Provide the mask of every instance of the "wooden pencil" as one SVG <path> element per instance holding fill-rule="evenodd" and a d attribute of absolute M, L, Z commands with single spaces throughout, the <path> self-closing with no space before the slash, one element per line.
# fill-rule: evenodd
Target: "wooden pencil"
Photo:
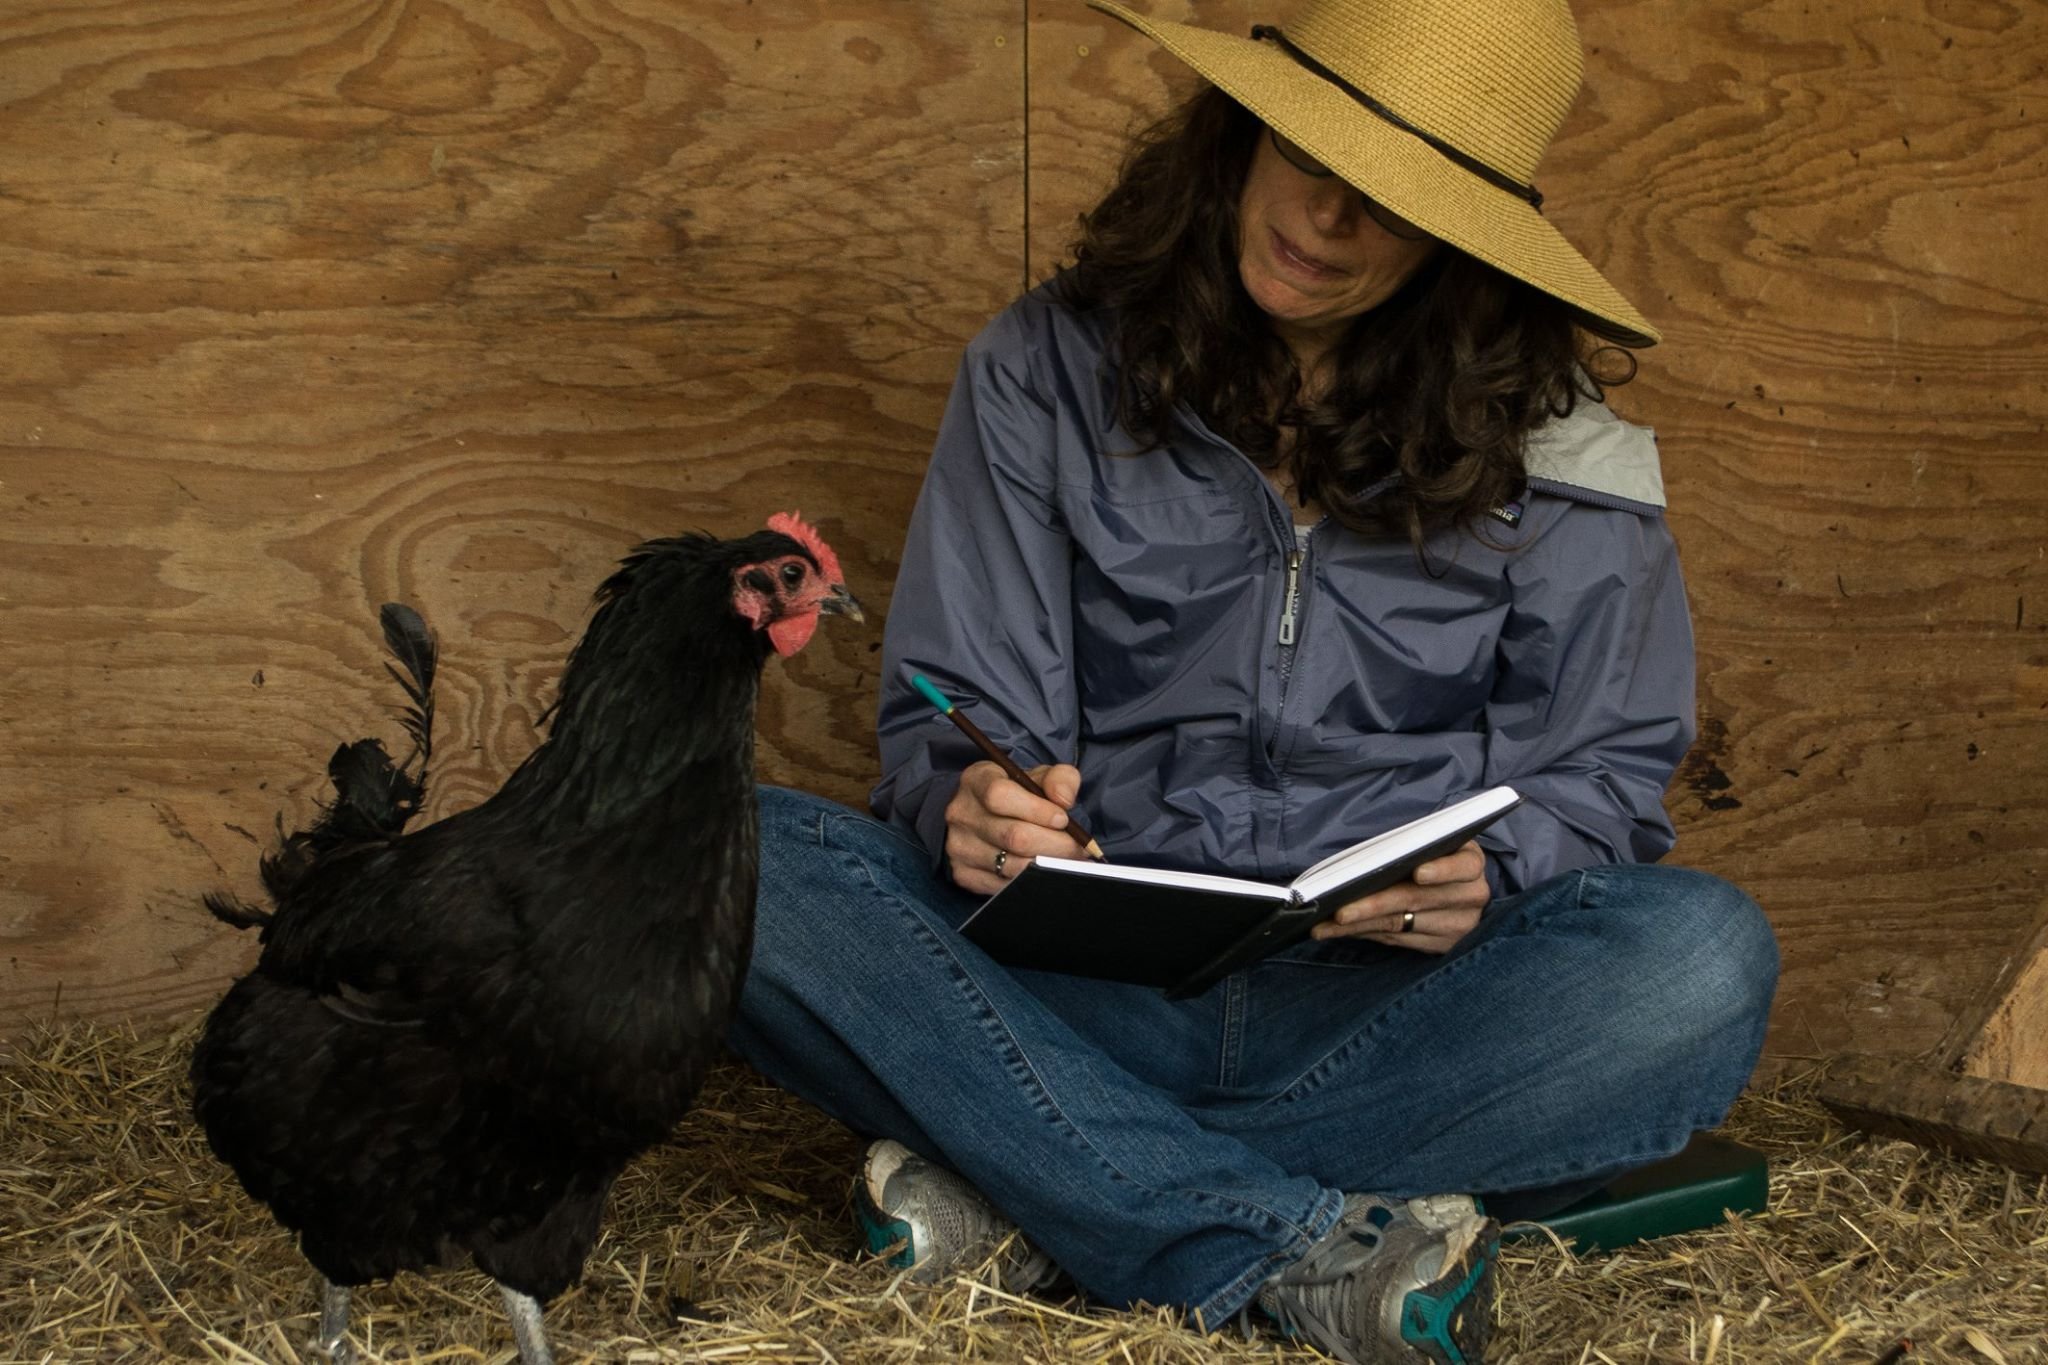
<path fill-rule="evenodd" d="M 943 714 L 989 758 L 998 764 L 1011 779 L 1041 799 L 1052 800 L 1045 791 L 1006 753 L 992 741 L 941 692 L 920 673 L 911 679 L 913 686 Z M 1069 809 L 1067 830 L 1091 858 L 1098 861 L 1107 861 L 1099 845 Z"/>

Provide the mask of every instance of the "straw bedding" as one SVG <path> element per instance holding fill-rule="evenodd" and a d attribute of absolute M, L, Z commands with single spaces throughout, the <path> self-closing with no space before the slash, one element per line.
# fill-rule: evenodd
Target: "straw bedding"
<path fill-rule="evenodd" d="M 2048 1361 L 2048 1181 L 1844 1132 L 1811 1098 L 1811 1079 L 1792 1078 L 1744 1097 L 1726 1131 L 1772 1155 L 1770 1210 L 1745 1222 L 1582 1259 L 1541 1238 L 1507 1247 L 1494 1362 L 1869 1362 L 1908 1336 L 1912 1361 Z M 919 1289 L 860 1252 L 847 1214 L 855 1137 L 735 1064 L 718 1070 L 691 1119 L 622 1178 L 582 1284 L 551 1307 L 546 1320 L 560 1361 L 917 1362 L 1308 1362 L 1314 1353 L 1225 1331 L 1201 1336 L 1162 1312 L 1130 1313 L 1009 1297 L 986 1275 Z M 0 1362 L 325 1361 L 313 1341 L 315 1281 L 290 1241 L 213 1160 L 188 1117 L 182 1073 L 198 1020 L 137 1031 L 83 1023 L 31 1031 L 0 1051 Z M 495 1290 L 474 1271 L 449 1271 L 358 1291 L 355 1327 L 369 1362 L 510 1361 L 516 1358 Z"/>

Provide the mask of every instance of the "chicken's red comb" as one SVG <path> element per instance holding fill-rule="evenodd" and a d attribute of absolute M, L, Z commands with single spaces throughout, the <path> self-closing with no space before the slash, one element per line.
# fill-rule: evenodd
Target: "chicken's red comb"
<path fill-rule="evenodd" d="M 814 529 L 803 521 L 796 512 L 773 514 L 767 521 L 768 529 L 788 536 L 803 546 L 816 562 L 825 580 L 831 584 L 842 584 L 844 580 L 835 554 Z"/>

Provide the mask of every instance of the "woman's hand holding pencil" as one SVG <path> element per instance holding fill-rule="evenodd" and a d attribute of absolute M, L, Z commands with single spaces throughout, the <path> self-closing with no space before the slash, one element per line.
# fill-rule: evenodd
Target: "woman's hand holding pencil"
<path fill-rule="evenodd" d="M 1098 843 L 1069 811 L 1079 796 L 1080 771 L 1066 764 L 1044 765 L 1027 772 L 995 744 L 936 687 L 920 674 L 911 678 L 912 686 L 989 757 L 963 770 L 961 783 L 946 808 L 947 836 L 945 851 L 955 882 L 964 889 L 988 895 L 999 889 L 1031 858 L 1043 854 L 1071 857 L 1077 850 L 1098 861 L 1106 860 Z"/>
<path fill-rule="evenodd" d="M 1032 857 L 1043 854 L 1071 857 L 1080 854 L 1065 807 L 1078 797 L 1081 773 L 1071 765 L 1044 765 L 1027 773 L 1045 794 L 1036 795 L 1012 779 L 994 761 L 979 761 L 964 769 L 959 786 L 946 807 L 946 854 L 955 883 L 963 889 L 981 895 L 992 894 L 1017 875 Z"/>

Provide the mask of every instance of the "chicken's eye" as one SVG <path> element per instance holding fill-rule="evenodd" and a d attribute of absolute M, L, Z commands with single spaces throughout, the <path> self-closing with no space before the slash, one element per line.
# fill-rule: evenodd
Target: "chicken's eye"
<path fill-rule="evenodd" d="M 781 570 L 781 578 L 785 589 L 795 589 L 803 583 L 805 576 L 805 569 L 799 564 L 793 561 L 784 563 Z"/>

